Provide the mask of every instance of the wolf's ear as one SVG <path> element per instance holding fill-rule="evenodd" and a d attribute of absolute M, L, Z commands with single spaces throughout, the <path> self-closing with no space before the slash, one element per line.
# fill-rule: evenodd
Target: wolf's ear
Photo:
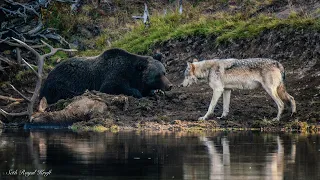
<path fill-rule="evenodd" d="M 194 62 L 198 62 L 198 59 L 194 58 L 193 61 Z"/>

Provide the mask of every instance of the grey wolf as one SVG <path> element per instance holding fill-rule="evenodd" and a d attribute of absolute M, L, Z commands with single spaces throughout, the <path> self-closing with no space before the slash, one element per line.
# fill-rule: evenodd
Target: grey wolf
<path fill-rule="evenodd" d="M 278 112 L 275 120 L 279 120 L 284 109 L 284 101 L 290 102 L 292 113 L 296 113 L 296 104 L 294 98 L 288 94 L 284 85 L 284 79 L 285 75 L 283 66 L 277 61 L 271 59 L 257 58 L 252 58 L 250 59 L 218 59 L 206 60 L 199 62 L 187 63 L 187 67 L 185 71 L 185 77 L 182 85 L 185 87 L 197 82 L 200 79 L 204 79 L 213 90 L 213 95 L 207 112 L 204 116 L 199 118 L 199 120 L 205 120 L 209 118 L 209 116 L 213 114 L 217 102 L 221 95 L 223 95 L 223 112 L 221 118 L 228 116 L 231 93 L 231 90 L 236 89 L 253 89 L 261 87 L 269 94 L 276 104 L 278 108 Z"/>
<path fill-rule="evenodd" d="M 87 90 L 95 90 L 109 94 L 122 94 L 139 98 L 149 95 L 152 90 L 160 89 L 163 90 L 171 90 L 172 85 L 166 76 L 166 72 L 165 68 L 161 62 L 152 58 L 151 56 L 142 56 L 130 53 L 121 49 L 110 49 L 95 57 L 76 57 L 62 62 L 55 67 L 49 74 L 42 88 L 40 95 L 41 100 L 44 96 L 49 104 L 56 103 L 59 99 L 65 99 L 82 94 Z"/>

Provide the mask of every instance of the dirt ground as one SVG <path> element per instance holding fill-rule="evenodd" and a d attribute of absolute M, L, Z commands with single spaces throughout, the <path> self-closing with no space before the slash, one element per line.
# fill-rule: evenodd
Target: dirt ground
<path fill-rule="evenodd" d="M 286 78 L 285 83 L 288 91 L 295 99 L 297 103 L 297 114 L 291 118 L 289 108 L 287 108 L 282 117 L 281 121 L 287 122 L 296 120 L 319 124 L 320 120 L 320 62 L 319 58 L 320 52 L 320 48 L 319 44 L 320 36 L 318 32 L 314 32 L 310 30 L 285 29 L 278 31 L 277 30 L 265 32 L 259 37 L 254 39 L 242 40 L 218 46 L 213 45 L 214 37 L 210 38 L 198 38 L 169 42 L 164 45 L 162 50 L 166 56 L 166 64 L 170 80 L 177 85 L 183 81 L 183 71 L 186 66 L 186 61 L 190 61 L 194 58 L 202 59 L 219 58 L 249 58 L 260 57 L 276 59 L 284 65 L 286 73 Z M 252 90 L 253 91 L 236 90 L 232 92 L 231 97 L 230 111 L 228 120 L 246 127 L 250 127 L 255 120 L 270 119 L 276 116 L 277 109 L 275 104 L 271 98 L 262 89 Z M 207 84 L 200 84 L 185 88 L 174 88 L 172 92 L 167 93 L 169 103 L 165 107 L 165 112 L 174 119 L 194 120 L 203 115 L 206 111 L 209 105 L 212 94 L 212 91 Z M 220 98 L 215 111 L 216 117 L 222 114 L 222 103 Z M 173 110 L 178 109 L 178 111 Z"/>

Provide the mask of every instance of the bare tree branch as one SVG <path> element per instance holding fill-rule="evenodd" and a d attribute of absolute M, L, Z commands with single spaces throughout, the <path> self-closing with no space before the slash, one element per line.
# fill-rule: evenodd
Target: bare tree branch
<path fill-rule="evenodd" d="M 10 65 L 10 66 L 18 64 L 16 63 L 1 55 L 0 56 L 0 61 L 2 61 Z"/>
<path fill-rule="evenodd" d="M 2 43 L 6 41 L 7 39 L 8 38 L 4 39 L 0 39 L 0 43 Z M 0 31 L 0 35 L 2 35 L 1 33 Z M 0 37 L 1 37 L 2 36 L 0 36 Z"/>
<path fill-rule="evenodd" d="M 27 32 L 26 34 L 30 35 L 34 34 L 38 32 L 42 29 L 43 25 L 40 19 L 37 21 L 39 21 L 37 26 L 33 29 Z"/>
<path fill-rule="evenodd" d="M 11 38 L 17 42 L 23 47 L 29 50 L 34 54 L 35 54 L 36 58 L 38 61 L 38 69 L 37 71 L 27 62 L 22 58 L 22 60 L 37 76 L 37 80 L 35 89 L 31 99 L 30 99 L 25 96 L 12 85 L 10 84 L 11 87 L 21 96 L 26 100 L 28 101 L 28 105 L 27 110 L 26 112 L 18 113 L 8 113 L 1 109 L 1 113 L 7 116 L 16 116 L 27 115 L 29 116 L 29 120 L 31 120 L 31 116 L 33 113 L 34 105 L 39 95 L 41 87 L 42 81 L 42 76 L 43 72 L 44 62 L 46 58 L 53 55 L 58 51 L 65 51 L 69 52 L 78 51 L 74 49 L 55 48 L 43 41 L 41 41 L 44 45 L 50 48 L 50 52 L 46 54 L 40 55 L 35 49 L 23 42 L 15 38 Z"/>
<path fill-rule="evenodd" d="M 15 30 L 11 28 L 7 28 L 7 29 L 15 34 L 16 34 L 16 36 L 20 38 L 24 41 L 26 41 L 26 39 L 23 35 L 23 34 L 18 32 Z"/>
<path fill-rule="evenodd" d="M 23 47 L 25 46 L 15 43 L 11 42 L 6 39 L 2 39 L 4 40 L 0 39 L 0 43 L 5 43 L 11 46 L 19 47 Z M 37 45 L 29 46 L 32 48 L 42 48 L 46 46 L 42 44 L 43 45 Z"/>
<path fill-rule="evenodd" d="M 25 89 L 25 93 L 26 92 L 30 94 L 34 94 L 34 92 L 27 89 Z"/>
<path fill-rule="evenodd" d="M 6 16 L 10 16 L 17 15 L 21 17 L 26 18 L 27 16 L 27 15 L 20 12 L 20 9 L 16 10 L 17 11 L 12 11 L 8 9 L 1 7 L 0 6 L 0 10 L 2 10 L 5 14 Z"/>
<path fill-rule="evenodd" d="M 0 113 L 2 114 L 6 117 L 10 116 L 14 117 L 12 116 L 23 116 L 28 115 L 28 111 L 26 111 L 18 113 L 9 113 L 0 108 Z"/>
<path fill-rule="evenodd" d="M 9 97 L 0 95 L 0 99 L 2 100 L 11 101 L 17 102 L 21 102 L 25 99 L 15 98 Z"/>
<path fill-rule="evenodd" d="M 24 95 L 11 84 L 8 85 L 12 87 L 11 88 L 15 91 L 24 99 L 29 102 L 32 101 Z"/>
<path fill-rule="evenodd" d="M 16 41 L 21 45 L 32 52 L 32 53 L 36 55 L 37 59 L 41 56 L 40 55 L 36 50 L 29 46 L 25 43 L 24 42 L 19 40 L 20 39 L 13 38 L 12 39 Z"/>
<path fill-rule="evenodd" d="M 42 56 L 44 56 L 44 58 L 49 57 L 55 54 L 56 52 L 62 50 L 60 51 L 70 52 L 74 52 L 78 50 L 72 49 L 67 49 L 59 48 L 55 48 L 50 45 L 44 41 L 41 40 L 42 43 L 48 47 L 49 47 L 51 52 Z"/>
<path fill-rule="evenodd" d="M 39 75 L 35 69 L 27 62 L 22 58 L 21 60 L 33 71 L 38 78 L 40 78 Z"/>
<path fill-rule="evenodd" d="M 7 37 L 11 37 L 13 36 L 21 40 L 26 43 L 37 43 L 41 38 L 55 40 L 62 44 L 67 44 L 70 48 L 70 44 L 62 37 L 55 32 L 58 30 L 51 28 L 46 28 L 43 26 L 41 14 L 41 7 L 46 7 L 52 0 L 30 1 L 26 3 L 22 3 L 16 2 L 12 0 L 4 0 L 8 6 L 0 7 L 0 9 L 9 20 L 4 21 L 1 25 L 0 39 Z M 77 0 L 60 0 L 60 2 L 67 3 L 75 3 Z"/>
<path fill-rule="evenodd" d="M 11 46 L 15 46 L 17 51 L 17 61 L 21 66 L 21 61 L 29 68 L 30 68 L 37 78 L 36 85 L 31 97 L 29 98 L 23 94 L 12 85 L 10 84 L 11 88 L 19 94 L 22 98 L 28 102 L 26 111 L 19 113 L 9 113 L 1 109 L 0 113 L 6 116 L 17 116 L 28 115 L 30 119 L 33 112 L 34 106 L 40 92 L 42 81 L 43 68 L 45 59 L 53 55 L 59 51 L 74 52 L 74 49 L 55 48 L 43 41 L 41 45 L 27 45 L 30 44 L 37 44 L 41 38 L 53 40 L 60 42 L 62 44 L 71 45 L 62 37 L 55 32 L 58 30 L 51 28 L 45 28 L 41 20 L 41 7 L 47 6 L 53 0 L 35 1 L 29 1 L 26 3 L 20 3 L 13 0 L 4 0 L 6 5 L 0 8 L 0 10 L 6 17 L 7 21 L 1 23 L 0 39 L 0 43 L 5 43 Z M 37 64 L 37 69 L 21 57 L 20 50 L 22 47 L 32 52 L 36 56 Z M 5 57 L 0 55 L 0 62 L 4 62 L 10 66 L 18 64 L 14 61 L 12 61 Z M 50 47 L 50 52 L 42 55 L 41 52 L 36 51 L 35 48 L 42 48 L 45 47 Z M 78 0 L 54 0 L 56 1 L 72 3 L 78 2 Z M 10 100 L 21 100 L 3 96 L 0 96 L 0 99 Z M 4 69 L 0 66 L 0 71 Z"/>
<path fill-rule="evenodd" d="M 39 17 L 40 17 L 40 14 L 35 10 L 34 6 L 32 6 L 28 4 L 23 4 L 16 2 L 15 2 L 11 0 L 4 0 L 8 3 L 14 5 L 18 5 L 22 7 L 23 9 L 24 15 L 26 15 L 26 10 L 27 10 L 31 11 Z M 20 11 L 20 7 L 18 10 Z"/>

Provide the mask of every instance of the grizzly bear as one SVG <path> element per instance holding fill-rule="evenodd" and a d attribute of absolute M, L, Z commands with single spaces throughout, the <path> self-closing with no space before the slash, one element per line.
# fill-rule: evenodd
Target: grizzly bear
<path fill-rule="evenodd" d="M 160 61 L 156 60 L 149 56 L 142 56 L 130 53 L 121 49 L 110 49 L 95 57 L 75 57 L 58 64 L 49 74 L 40 92 L 40 100 L 44 97 L 46 98 L 48 105 L 56 102 L 60 99 L 65 99 L 80 95 L 87 90 L 95 90 L 109 94 L 122 94 L 139 98 L 149 95 L 151 91 L 159 89 L 167 91 L 171 89 L 172 85 L 166 77 L 166 71 L 163 65 Z"/>

